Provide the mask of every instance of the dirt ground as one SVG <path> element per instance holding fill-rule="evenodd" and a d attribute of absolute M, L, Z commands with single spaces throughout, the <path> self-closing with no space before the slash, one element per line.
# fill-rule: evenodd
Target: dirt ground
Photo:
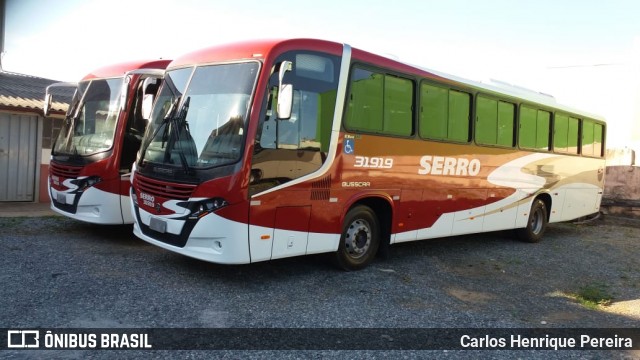
<path fill-rule="evenodd" d="M 637 294 L 640 290 L 640 248 L 640 220 L 610 216 L 604 216 L 594 221 L 575 225 L 580 234 L 584 234 L 586 241 L 596 241 L 604 248 L 614 250 L 608 254 L 612 257 L 612 262 L 617 258 L 621 265 L 626 264 L 622 274 L 618 276 L 619 284 L 613 283 L 615 289 L 620 295 L 618 301 L 615 297 L 609 303 L 598 305 L 597 310 L 609 313 L 621 315 L 640 320 L 640 298 L 631 298 L 633 293 Z M 624 293 L 627 297 L 621 296 Z"/>

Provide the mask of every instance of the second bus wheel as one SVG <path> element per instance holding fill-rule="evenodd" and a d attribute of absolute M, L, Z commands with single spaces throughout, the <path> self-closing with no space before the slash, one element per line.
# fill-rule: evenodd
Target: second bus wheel
<path fill-rule="evenodd" d="M 374 212 L 368 206 L 358 205 L 349 210 L 345 217 L 342 233 L 338 250 L 336 253 L 336 261 L 338 265 L 345 270 L 358 270 L 367 266 L 374 258 L 379 245 L 380 231 L 378 220 Z"/>
<path fill-rule="evenodd" d="M 548 211 L 545 203 L 539 199 L 535 199 L 532 205 L 526 227 L 521 229 L 517 229 L 517 235 L 522 241 L 534 243 L 541 241 L 548 223 Z"/>

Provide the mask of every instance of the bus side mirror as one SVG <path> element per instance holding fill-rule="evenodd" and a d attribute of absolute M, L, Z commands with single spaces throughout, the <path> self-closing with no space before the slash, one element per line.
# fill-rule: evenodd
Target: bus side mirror
<path fill-rule="evenodd" d="M 43 105 L 43 111 L 44 117 L 48 117 L 50 113 L 52 102 L 52 94 L 47 92 L 45 95 L 45 97 Z"/>
<path fill-rule="evenodd" d="M 154 95 L 150 94 L 144 94 L 143 97 L 141 109 L 141 115 L 144 120 L 149 120 L 151 116 L 152 111 L 152 107 L 154 99 Z"/>
<path fill-rule="evenodd" d="M 64 82 L 59 82 L 57 83 L 53 83 L 46 87 L 45 92 L 45 97 L 43 103 L 43 113 L 44 117 L 48 117 L 51 114 L 53 101 L 53 94 L 51 89 L 61 87 L 75 88 L 75 93 L 73 97 L 75 100 L 76 95 L 81 96 L 81 94 L 78 94 L 78 83 Z M 72 109 L 69 109 L 68 112 L 72 111 Z M 71 107 L 74 104 L 70 104 Z"/>
<path fill-rule="evenodd" d="M 125 109 L 127 100 L 128 98 L 129 85 L 131 80 L 131 76 L 130 75 L 126 75 L 125 74 L 124 79 L 122 86 L 120 97 L 120 111 L 122 111 Z"/>
<path fill-rule="evenodd" d="M 277 99 L 277 117 L 280 119 L 289 119 L 291 116 L 293 101 L 293 84 L 283 84 L 283 80 L 285 73 L 292 70 L 293 63 L 290 61 L 283 61 L 280 67 L 279 76 L 278 101 Z"/>
<path fill-rule="evenodd" d="M 149 120 L 151 116 L 153 102 L 158 91 L 159 79 L 154 77 L 148 77 L 143 81 L 142 88 L 142 96 L 141 115 L 144 120 Z"/>

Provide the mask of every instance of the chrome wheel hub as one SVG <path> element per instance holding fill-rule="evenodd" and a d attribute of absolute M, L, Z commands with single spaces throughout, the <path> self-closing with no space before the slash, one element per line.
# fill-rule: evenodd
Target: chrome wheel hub
<path fill-rule="evenodd" d="M 372 238 L 371 226 L 366 220 L 358 219 L 351 223 L 345 234 L 345 245 L 348 255 L 352 258 L 356 259 L 364 256 L 367 252 L 371 244 Z"/>

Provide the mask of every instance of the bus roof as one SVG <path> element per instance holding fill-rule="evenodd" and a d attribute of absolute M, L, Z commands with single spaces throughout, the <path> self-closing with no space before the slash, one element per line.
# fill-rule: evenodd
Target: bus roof
<path fill-rule="evenodd" d="M 487 83 L 470 80 L 396 60 L 377 54 L 358 49 L 352 47 L 352 60 L 386 68 L 403 73 L 441 81 L 458 87 L 505 98 L 505 100 L 520 101 L 536 104 L 601 121 L 605 121 L 603 117 L 560 104 L 551 96 L 513 85 L 499 82 Z M 322 51 L 338 55 L 342 52 L 343 44 L 330 41 L 314 39 L 289 39 L 285 40 L 255 40 L 214 46 L 191 52 L 177 58 L 167 66 L 173 68 L 234 60 L 263 59 L 268 58 L 270 53 L 277 49 L 283 51 L 304 49 L 309 50 Z"/>
<path fill-rule="evenodd" d="M 84 77 L 82 81 L 98 78 L 105 78 L 122 76 L 128 71 L 140 69 L 165 69 L 172 60 L 164 60 L 160 59 L 158 60 L 144 60 L 132 61 L 109 65 L 96 69 Z"/>
<path fill-rule="evenodd" d="M 188 53 L 175 59 L 168 67 L 173 68 L 232 60 L 265 59 L 275 50 L 282 50 L 282 51 L 303 49 L 327 52 L 332 53 L 337 55 L 341 54 L 343 45 L 335 42 L 315 39 L 290 39 L 286 40 L 278 39 L 262 39 L 218 45 L 202 49 Z"/>
<path fill-rule="evenodd" d="M 558 103 L 553 96 L 507 83 L 494 80 L 488 83 L 470 80 L 459 77 L 434 70 L 419 67 L 415 67 L 426 72 L 459 84 L 474 88 L 479 91 L 489 95 L 506 96 L 510 98 L 522 100 L 530 103 L 537 104 L 556 109 L 566 112 L 584 116 L 595 120 L 606 121 L 603 117 L 599 115 L 580 110 Z"/>

